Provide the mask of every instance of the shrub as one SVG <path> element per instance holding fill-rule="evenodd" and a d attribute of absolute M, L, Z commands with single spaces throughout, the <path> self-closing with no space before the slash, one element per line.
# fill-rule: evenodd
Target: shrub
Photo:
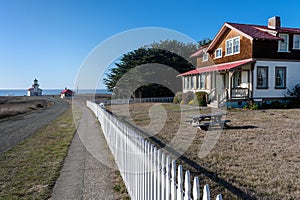
<path fill-rule="evenodd" d="M 201 106 L 207 106 L 207 100 L 206 102 L 207 97 L 207 93 L 205 92 L 196 92 L 194 96 L 194 105 Z"/>
<path fill-rule="evenodd" d="M 173 103 L 181 103 L 182 99 L 182 97 L 183 93 L 181 92 L 177 92 L 175 96 L 174 95 Z"/>
<path fill-rule="evenodd" d="M 299 83 L 291 90 L 288 89 L 288 90 L 287 94 L 291 97 L 291 101 L 290 106 L 293 107 L 299 107 L 300 105 L 300 83 Z"/>
<path fill-rule="evenodd" d="M 188 105 L 194 105 L 194 100 L 190 100 L 192 101 L 189 101 Z"/>
<path fill-rule="evenodd" d="M 257 110 L 259 109 L 259 105 L 250 100 L 251 101 L 248 101 L 246 106 L 244 106 L 244 109 Z"/>
<path fill-rule="evenodd" d="M 193 100 L 194 93 L 190 91 L 187 92 L 182 94 L 182 100 L 183 104 L 187 104 L 192 100 Z"/>
<path fill-rule="evenodd" d="M 266 102 L 265 101 L 262 105 L 262 108 L 267 109 L 281 109 L 286 108 L 285 104 L 277 100 L 276 101 Z"/>

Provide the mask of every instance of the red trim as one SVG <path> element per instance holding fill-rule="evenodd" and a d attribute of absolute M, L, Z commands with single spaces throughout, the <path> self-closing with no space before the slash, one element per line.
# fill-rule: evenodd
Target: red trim
<path fill-rule="evenodd" d="M 237 62 L 223 63 L 221 64 L 204 67 L 198 68 L 179 75 L 177 76 L 186 76 L 190 75 L 199 74 L 207 72 L 217 71 L 226 70 L 232 69 L 243 65 L 255 62 L 257 62 L 253 59 L 245 59 L 247 60 L 235 61 Z"/>

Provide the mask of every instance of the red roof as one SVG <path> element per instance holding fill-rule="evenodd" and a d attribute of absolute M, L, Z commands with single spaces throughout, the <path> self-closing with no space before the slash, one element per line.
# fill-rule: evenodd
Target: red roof
<path fill-rule="evenodd" d="M 203 45 L 205 46 L 201 46 L 196 52 L 189 56 L 191 57 L 189 58 L 196 57 L 200 56 L 204 54 L 206 50 L 209 45 Z"/>
<path fill-rule="evenodd" d="M 269 28 L 265 26 L 261 26 L 245 24 L 231 23 L 226 23 L 229 25 L 233 27 L 246 34 L 254 39 L 261 39 L 278 40 L 282 40 L 282 38 L 275 36 L 270 33 L 266 31 L 274 31 L 273 29 L 269 29 Z M 280 29 L 279 30 L 275 30 L 275 31 L 279 31 Z M 266 30 L 261 30 L 264 29 Z"/>
<path fill-rule="evenodd" d="M 216 65 L 209 66 L 205 67 L 198 68 L 179 75 L 180 76 L 185 76 L 190 75 L 199 74 L 207 72 L 216 71 L 227 70 L 231 69 L 247 64 L 255 62 L 255 60 L 253 59 L 245 59 L 247 60 L 235 61 L 237 62 L 224 63 Z"/>
<path fill-rule="evenodd" d="M 248 24 L 230 23 L 226 22 L 219 31 L 207 49 L 207 51 L 209 51 L 213 49 L 216 44 L 217 44 L 221 37 L 225 33 L 227 29 L 231 29 L 235 30 L 246 37 L 250 39 L 273 40 L 284 40 L 278 36 L 278 33 L 300 34 L 300 28 L 289 28 L 281 27 L 277 29 L 271 29 L 267 27 L 269 26 L 255 25 Z M 193 55 L 198 53 L 196 51 Z"/>
<path fill-rule="evenodd" d="M 66 89 L 62 91 L 61 94 L 69 93 L 73 93 L 73 91 L 69 89 Z"/>

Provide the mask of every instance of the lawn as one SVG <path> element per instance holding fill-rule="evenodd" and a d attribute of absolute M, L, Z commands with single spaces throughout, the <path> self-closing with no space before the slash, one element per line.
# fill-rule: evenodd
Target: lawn
<path fill-rule="evenodd" d="M 182 110 L 179 105 L 173 104 L 155 104 L 146 103 L 142 104 L 133 104 L 126 108 L 126 106 L 114 106 L 110 109 L 123 120 L 148 133 L 160 142 L 153 140 L 159 146 L 170 145 L 177 153 L 181 151 L 182 155 L 177 163 L 182 163 L 186 169 L 190 169 L 193 176 L 198 175 L 202 186 L 206 183 L 210 183 L 212 197 L 215 197 L 218 193 L 222 194 L 224 199 L 296 199 L 300 197 L 300 152 L 299 148 L 300 144 L 300 109 L 244 110 L 240 109 L 222 111 L 227 113 L 226 118 L 232 120 L 229 124 L 231 128 L 224 130 L 217 128 L 210 131 L 204 131 L 193 127 L 185 121 L 192 116 L 201 113 L 218 112 L 218 110 L 212 110 L 208 108 L 202 108 L 200 112 L 198 108 L 185 106 Z M 129 110 L 129 117 L 125 112 Z"/>
<path fill-rule="evenodd" d="M 1 154 L 0 157 L 0 199 L 47 199 L 51 194 L 52 189 L 59 175 L 59 172 L 62 166 L 70 144 L 76 129 L 74 123 L 71 107 L 67 111 L 47 126 L 43 128 L 33 135 L 15 147 L 8 151 Z M 76 113 L 76 118 L 80 118 L 80 113 Z"/>

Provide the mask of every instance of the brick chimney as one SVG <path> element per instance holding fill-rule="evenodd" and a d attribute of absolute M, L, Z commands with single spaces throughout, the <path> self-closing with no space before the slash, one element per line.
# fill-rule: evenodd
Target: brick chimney
<path fill-rule="evenodd" d="M 273 29 L 275 30 L 280 29 L 281 25 L 281 22 L 280 17 L 276 16 L 273 17 L 268 19 L 268 27 L 269 29 Z"/>

